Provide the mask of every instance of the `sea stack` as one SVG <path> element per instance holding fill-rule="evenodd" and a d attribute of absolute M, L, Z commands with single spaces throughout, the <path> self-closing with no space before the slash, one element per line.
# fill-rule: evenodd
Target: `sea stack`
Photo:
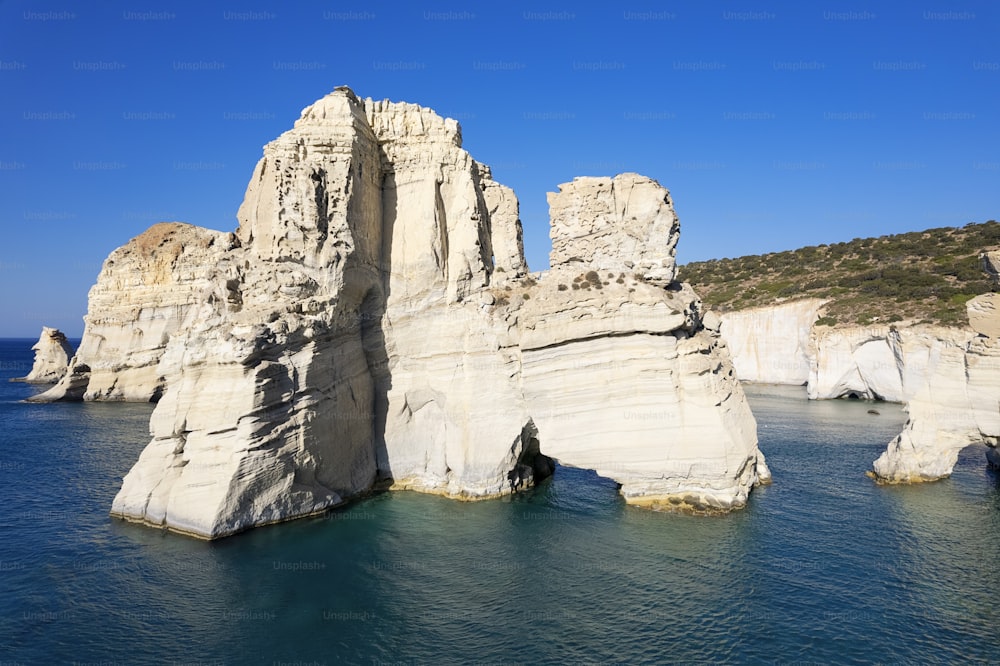
<path fill-rule="evenodd" d="M 73 350 L 66 337 L 61 331 L 55 328 L 43 327 L 39 339 L 31 348 L 35 352 L 35 356 L 32 368 L 27 376 L 13 380 L 39 384 L 56 383 L 66 374 L 69 363 L 73 355 Z"/>
<path fill-rule="evenodd" d="M 74 392 L 60 399 L 159 399 L 151 419 L 152 440 L 124 480 L 111 514 L 209 539 L 322 511 L 382 485 L 468 499 L 497 497 L 531 486 L 552 471 L 552 460 L 593 470 L 618 482 L 629 504 L 711 511 L 742 507 L 752 487 L 771 476 L 757 446 L 756 425 L 714 321 L 702 322 L 699 299 L 688 286 L 674 281 L 678 224 L 668 192 L 653 180 L 636 174 L 578 179 L 551 196 L 553 249 L 551 270 L 532 274 L 526 268 L 516 196 L 462 148 L 459 124 L 413 104 L 363 100 L 342 87 L 305 109 L 295 126 L 265 147 L 238 213 L 239 229 L 233 235 L 174 225 L 148 231 L 110 256 L 92 293 Z M 131 301 L 125 293 L 133 285 L 150 291 Z"/>

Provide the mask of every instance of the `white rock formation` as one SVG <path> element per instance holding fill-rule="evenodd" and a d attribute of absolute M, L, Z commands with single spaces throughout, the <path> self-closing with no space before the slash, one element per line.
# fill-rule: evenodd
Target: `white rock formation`
<path fill-rule="evenodd" d="M 986 293 L 970 300 L 966 303 L 969 323 L 973 330 L 982 335 L 991 338 L 1000 338 L 1000 294 L 994 293 Z"/>
<path fill-rule="evenodd" d="M 812 332 L 810 370 L 807 393 L 810 399 L 830 399 L 844 397 L 895 402 L 902 402 L 907 398 L 903 384 L 903 374 L 907 364 L 899 331 L 887 325 L 868 326 L 814 327 Z"/>
<path fill-rule="evenodd" d="M 851 398 L 905 402 L 914 397 L 925 384 L 927 367 L 940 340 L 968 339 L 972 332 L 956 333 L 957 329 L 933 326 L 897 327 L 889 325 L 849 326 L 816 326 L 815 321 L 822 313 L 823 300 L 805 299 L 775 305 L 725 313 L 722 317 L 722 334 L 731 351 L 738 378 L 743 381 L 807 386 L 807 394 L 810 399 Z"/>
<path fill-rule="evenodd" d="M 35 356 L 32 368 L 27 376 L 13 380 L 34 383 L 56 383 L 66 374 L 70 359 L 73 355 L 73 350 L 66 337 L 60 330 L 48 327 L 43 327 L 39 340 L 30 348 L 35 352 Z"/>
<path fill-rule="evenodd" d="M 676 274 L 676 245 L 679 234 L 679 223 L 667 191 L 652 179 L 633 173 L 626 173 L 613 177 L 577 177 L 570 183 L 559 185 L 559 192 L 548 195 L 550 209 L 552 249 L 550 255 L 550 265 L 554 267 L 574 264 L 598 270 L 638 272 L 647 280 L 663 287 L 673 282 Z"/>
<path fill-rule="evenodd" d="M 905 427 L 873 465 L 872 476 L 882 483 L 902 483 L 934 480 L 950 475 L 960 450 L 972 444 L 986 443 L 989 463 L 1000 468 L 1000 454 L 996 448 L 1000 437 L 1000 312 L 997 294 L 988 293 L 967 302 L 970 329 L 920 325 L 899 328 L 887 325 L 826 327 L 813 325 L 821 310 L 819 301 L 801 301 L 723 314 L 721 331 L 732 352 L 738 378 L 755 382 L 801 384 L 803 365 L 808 369 L 806 382 L 809 399 L 850 397 L 907 403 L 909 418 Z M 984 268 L 1000 266 L 1000 257 L 993 253 L 984 255 Z"/>
<path fill-rule="evenodd" d="M 217 281 L 227 285 L 233 298 L 207 300 L 194 323 L 170 338 L 162 361 L 174 371 L 167 377 L 168 389 L 151 418 L 153 440 L 124 480 L 111 514 L 209 538 L 223 536 L 254 526 L 323 510 L 371 487 L 377 475 L 372 422 L 374 383 L 362 337 L 364 304 L 380 283 L 383 197 L 379 147 L 359 100 L 349 91 L 338 91 L 305 110 L 293 129 L 266 146 L 238 211 L 240 245 L 225 256 Z"/>
<path fill-rule="evenodd" d="M 519 216 L 519 203 L 513 190 L 492 180 L 492 172 L 488 166 L 477 163 L 479 180 L 491 227 L 496 229 L 490 233 L 494 258 L 496 277 L 523 277 L 529 270 L 524 257 L 522 227 Z"/>
<path fill-rule="evenodd" d="M 697 509 L 726 509 L 743 505 L 752 486 L 771 478 L 756 444 L 756 424 L 717 331 L 704 328 L 698 317 L 699 300 L 687 285 L 675 284 L 666 290 L 647 282 L 605 274 L 601 289 L 559 289 L 568 285 L 594 282 L 579 270 L 561 266 L 550 271 L 523 293 L 531 298 L 518 304 L 518 318 L 521 336 L 523 390 L 544 452 L 567 465 L 591 469 L 621 484 L 620 492 L 630 504 L 658 507 L 680 506 Z"/>
<path fill-rule="evenodd" d="M 731 353 L 738 378 L 744 381 L 779 384 L 802 385 L 809 381 L 811 364 L 814 357 L 811 336 L 814 324 L 825 301 L 821 299 L 803 299 L 772 306 L 746 309 L 723 314 L 721 332 Z"/>
<path fill-rule="evenodd" d="M 371 488 L 380 478 L 400 487 L 464 498 L 495 497 L 532 484 L 551 472 L 551 455 L 567 464 L 596 469 L 619 482 L 629 503 L 722 510 L 744 504 L 751 486 L 769 478 L 751 414 L 716 328 L 701 325 L 698 299 L 687 287 L 672 283 L 678 226 L 667 191 L 651 180 L 631 173 L 611 179 L 578 179 L 551 196 L 555 268 L 544 276 L 526 276 L 516 198 L 463 150 L 458 125 L 416 105 L 360 100 L 343 87 L 304 110 L 295 127 L 265 147 L 240 208 L 237 235 L 174 229 L 192 237 L 161 257 L 161 242 L 134 241 L 111 256 L 95 289 L 74 381 L 63 397 L 146 399 L 166 387 L 150 421 L 153 438 L 125 479 L 111 509 L 114 515 L 208 538 L 324 510 Z M 139 329 L 143 342 L 126 342 L 124 331 Z M 145 285 L 153 290 L 132 300 L 127 292 Z"/>
<path fill-rule="evenodd" d="M 991 279 L 995 286 L 1000 286 L 1000 250 L 987 250 L 980 253 L 981 266 L 984 271 Z"/>
<path fill-rule="evenodd" d="M 1000 351 L 1000 340 L 983 336 L 961 329 L 936 328 L 913 334 L 911 343 L 924 354 L 922 367 L 916 371 L 911 370 L 911 381 L 916 387 L 906 407 L 909 417 L 903 431 L 888 445 L 887 449 L 873 464 L 873 475 L 879 482 L 900 483 L 935 480 L 950 475 L 960 450 L 971 444 L 984 443 L 990 446 L 988 458 L 997 463 L 995 448 L 1000 437 Z"/>
<path fill-rule="evenodd" d="M 368 101 L 364 107 L 383 153 L 383 266 L 387 268 L 381 318 L 372 322 L 376 359 L 376 442 L 381 476 L 392 478 L 395 486 L 462 498 L 493 497 L 511 491 L 510 478 L 522 458 L 531 467 L 533 428 L 519 387 L 519 362 L 512 322 L 490 305 L 496 299 L 484 288 L 492 283 L 494 274 L 515 277 L 526 272 L 516 198 L 510 190 L 492 181 L 489 171 L 462 150 L 458 125 L 416 105 Z M 523 483 L 531 483 L 525 470 Z"/>
<path fill-rule="evenodd" d="M 42 402 L 61 400 L 107 400 L 144 401 L 157 400 L 165 388 L 165 379 L 172 369 L 160 364 L 170 336 L 193 325 L 204 305 L 226 289 L 217 279 L 220 259 L 236 245 L 234 235 L 175 222 L 156 224 L 109 255 L 90 293 L 83 338 L 66 374 L 54 388 L 31 399 Z"/>

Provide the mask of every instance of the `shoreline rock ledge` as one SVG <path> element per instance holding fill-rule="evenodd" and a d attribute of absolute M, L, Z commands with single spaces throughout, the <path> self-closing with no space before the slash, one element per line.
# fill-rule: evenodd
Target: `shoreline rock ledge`
<path fill-rule="evenodd" d="M 577 179 L 550 195 L 553 247 L 551 270 L 530 274 L 525 263 L 516 196 L 462 148 L 459 124 L 418 105 L 360 99 L 343 86 L 305 109 L 294 127 L 266 146 L 240 206 L 236 234 L 223 234 L 178 224 L 158 225 L 111 254 L 92 290 L 83 343 L 69 380 L 44 399 L 159 400 L 151 418 L 152 439 L 126 476 L 111 508 L 112 515 L 204 538 L 223 537 L 256 526 L 318 513 L 377 487 L 411 489 L 461 499 L 495 498 L 534 485 L 559 463 L 593 470 L 618 482 L 626 502 L 647 507 L 721 511 L 743 506 L 751 489 L 771 477 L 757 443 L 756 424 L 712 316 L 703 322 L 698 298 L 689 286 L 675 282 L 674 250 L 680 230 L 668 192 L 653 180 L 636 174 Z"/>

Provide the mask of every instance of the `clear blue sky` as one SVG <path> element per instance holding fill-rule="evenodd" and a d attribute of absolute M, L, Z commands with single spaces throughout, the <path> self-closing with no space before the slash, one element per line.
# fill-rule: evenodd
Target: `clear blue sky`
<path fill-rule="evenodd" d="M 635 171 L 655 178 L 672 191 L 682 226 L 680 262 L 763 252 L 1000 217 L 1000 2 L 984 1 L 862 2 L 662 0 L 658 2 L 386 3 L 293 0 L 289 2 L 0 2 L 0 337 L 37 335 L 43 323 L 80 336 L 87 293 L 108 253 L 158 220 L 179 220 L 222 230 L 235 229 L 237 208 L 262 146 L 290 127 L 302 108 L 344 83 L 361 96 L 415 102 L 461 121 L 466 148 L 519 195 L 529 265 L 545 269 L 549 247 L 545 193 L 576 176 Z"/>

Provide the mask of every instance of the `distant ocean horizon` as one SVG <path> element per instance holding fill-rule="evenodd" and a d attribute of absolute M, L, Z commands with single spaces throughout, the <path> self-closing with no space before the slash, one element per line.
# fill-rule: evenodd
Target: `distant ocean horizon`
<path fill-rule="evenodd" d="M 982 445 L 963 450 L 951 479 L 911 486 L 877 486 L 863 474 L 906 420 L 901 405 L 855 401 L 807 401 L 802 387 L 747 386 L 763 449 L 775 483 L 754 490 L 746 508 L 721 517 L 650 512 L 625 505 L 612 480 L 566 466 L 537 488 L 503 499 L 467 503 L 411 492 L 382 493 L 322 516 L 262 528 L 216 542 L 205 542 L 113 519 L 107 514 L 121 481 L 148 441 L 151 404 L 99 403 L 28 404 L 22 400 L 44 387 L 8 381 L 31 370 L 33 339 L 1 339 L 0 344 L 0 664 L 102 663 L 275 664 L 1000 663 L 1000 476 L 987 468 Z"/>

